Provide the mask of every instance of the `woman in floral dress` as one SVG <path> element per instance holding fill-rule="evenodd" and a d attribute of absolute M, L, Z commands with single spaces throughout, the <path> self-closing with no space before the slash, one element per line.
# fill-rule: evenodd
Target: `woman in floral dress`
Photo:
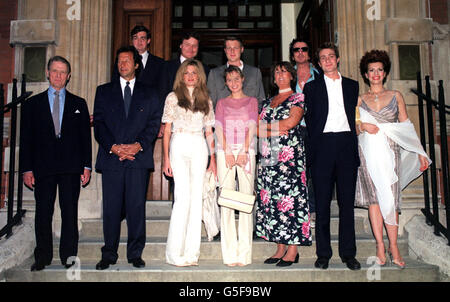
<path fill-rule="evenodd" d="M 312 244 L 307 196 L 304 143 L 299 133 L 300 121 L 304 113 L 304 96 L 291 88 L 296 84 L 295 70 L 289 62 L 282 62 L 272 66 L 272 73 L 273 81 L 278 89 L 278 94 L 271 98 L 264 101 L 262 110 L 259 117 L 258 132 L 261 156 L 258 169 L 257 193 L 256 234 L 266 240 L 277 243 L 277 250 L 273 256 L 264 261 L 268 264 L 277 264 L 277 266 L 287 266 L 298 262 L 299 257 L 297 245 L 308 246 Z"/>

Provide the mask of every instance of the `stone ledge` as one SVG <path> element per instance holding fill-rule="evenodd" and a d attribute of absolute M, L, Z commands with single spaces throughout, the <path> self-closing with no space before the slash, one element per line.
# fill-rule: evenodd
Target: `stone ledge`
<path fill-rule="evenodd" d="M 385 43 L 389 44 L 393 42 L 399 42 L 414 43 L 427 42 L 432 41 L 433 37 L 433 24 L 432 19 L 412 18 L 388 18 L 385 23 Z"/>
<path fill-rule="evenodd" d="M 444 276 L 446 278 L 450 277 L 450 247 L 445 237 L 434 235 L 432 226 L 427 226 L 424 215 L 417 215 L 410 220 L 405 227 L 405 229 L 408 234 L 408 239 L 410 255 L 411 257 L 415 257 L 427 263 L 439 266 L 440 271 Z"/>
<path fill-rule="evenodd" d="M 22 224 L 13 228 L 13 235 L 9 238 L 3 237 L 0 241 L 0 276 L 7 270 L 11 268 L 21 264 L 28 258 L 32 256 L 35 244 L 34 225 L 34 220 L 24 216 Z"/>
<path fill-rule="evenodd" d="M 58 44 L 58 21 L 49 19 L 47 20 L 17 20 L 11 21 L 10 38 L 10 44 L 14 45 L 19 44 Z"/>

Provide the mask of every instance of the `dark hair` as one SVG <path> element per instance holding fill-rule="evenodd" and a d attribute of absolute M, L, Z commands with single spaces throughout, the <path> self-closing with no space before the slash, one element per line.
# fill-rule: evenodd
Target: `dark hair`
<path fill-rule="evenodd" d="M 147 36 L 147 39 L 151 39 L 151 34 L 148 28 L 142 25 L 136 25 L 131 31 L 131 38 L 135 35 L 140 32 L 145 32 Z"/>
<path fill-rule="evenodd" d="M 294 49 L 294 44 L 301 42 L 305 43 L 308 47 L 308 54 L 310 59 L 312 58 L 311 49 L 308 42 L 301 38 L 295 38 L 290 42 L 289 47 L 289 58 L 291 63 L 295 65 L 296 63 L 294 59 L 294 54 L 293 47 Z"/>
<path fill-rule="evenodd" d="M 226 38 L 225 36 L 224 43 L 224 48 L 226 48 L 226 42 L 229 41 L 237 41 L 239 42 L 241 47 L 243 47 L 243 42 L 241 38 L 236 36 L 227 36 Z"/>
<path fill-rule="evenodd" d="M 224 79 L 226 83 L 226 76 L 231 73 L 234 72 L 235 72 L 239 74 L 241 78 L 244 78 L 244 75 L 242 71 L 239 67 L 233 65 L 229 65 L 224 71 Z"/>
<path fill-rule="evenodd" d="M 184 40 L 187 40 L 191 38 L 195 38 L 199 43 L 200 41 L 200 35 L 196 32 L 185 32 L 181 34 L 180 44 L 182 44 Z"/>
<path fill-rule="evenodd" d="M 117 66 L 119 56 L 121 53 L 130 52 L 133 54 L 133 58 L 135 65 L 137 62 L 138 66 L 138 67 L 135 71 L 135 76 L 137 77 L 142 69 L 143 69 L 143 65 L 142 63 L 141 56 L 138 52 L 134 46 L 122 46 L 117 50 L 116 55 L 115 65 Z"/>
<path fill-rule="evenodd" d="M 317 60 L 320 61 L 320 59 L 319 55 L 322 50 L 327 49 L 331 49 L 335 52 L 336 58 L 339 58 L 339 51 L 338 47 L 334 44 L 330 42 L 325 42 L 317 49 L 316 54 Z"/>
<path fill-rule="evenodd" d="M 50 58 L 47 65 L 47 69 L 49 72 L 51 64 L 54 62 L 59 62 L 63 63 L 67 66 L 68 70 L 68 74 L 72 73 L 71 72 L 71 66 L 68 60 L 61 56 L 55 56 L 51 58 Z"/>
<path fill-rule="evenodd" d="M 365 55 L 361 58 L 360 65 L 360 72 L 364 81 L 367 85 L 370 85 L 370 83 L 366 76 L 366 74 L 368 71 L 368 66 L 370 63 L 374 63 L 379 62 L 383 64 L 383 68 L 385 73 L 385 76 L 383 80 L 383 84 L 386 82 L 388 74 L 389 74 L 391 66 L 391 62 L 389 56 L 387 52 L 383 50 L 377 50 L 375 49 L 365 53 Z"/>
<path fill-rule="evenodd" d="M 297 73 L 295 69 L 291 63 L 287 61 L 281 61 L 283 62 L 278 62 L 274 64 L 271 66 L 270 75 L 271 84 L 272 86 L 271 91 L 271 95 L 273 96 L 277 94 L 279 89 L 277 85 L 275 83 L 275 70 L 278 68 L 284 68 L 291 74 L 292 78 L 290 85 L 291 89 L 294 91 L 296 90 L 297 78 Z"/>

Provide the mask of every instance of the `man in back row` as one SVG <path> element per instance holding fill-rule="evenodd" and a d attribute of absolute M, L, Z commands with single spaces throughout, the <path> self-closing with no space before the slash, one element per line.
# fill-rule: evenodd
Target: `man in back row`
<path fill-rule="evenodd" d="M 239 37 L 233 36 L 229 36 L 225 38 L 224 45 L 224 50 L 228 61 L 225 65 L 212 69 L 208 77 L 207 84 L 214 107 L 218 100 L 229 96 L 231 91 L 225 86 L 224 73 L 225 69 L 231 65 L 237 66 L 243 71 L 244 77 L 243 92 L 244 90 L 245 95 L 257 98 L 259 107 L 261 107 L 261 104 L 265 97 L 264 89 L 262 81 L 262 76 L 260 70 L 257 68 L 243 63 L 241 56 L 244 50 L 243 42 Z"/>
<path fill-rule="evenodd" d="M 187 59 L 195 59 L 198 54 L 200 38 L 198 34 L 194 32 L 183 33 L 181 40 L 180 47 L 180 56 L 172 60 L 166 62 L 165 66 L 164 71 L 161 78 L 161 85 L 163 102 L 167 96 L 173 89 L 173 85 L 175 78 L 176 73 L 181 64 Z M 209 67 L 203 64 L 206 76 L 208 77 L 209 71 Z"/>
<path fill-rule="evenodd" d="M 143 83 L 151 87 L 156 89 L 158 93 L 162 93 L 161 86 L 161 75 L 163 72 L 165 62 L 163 59 L 152 54 L 148 50 L 149 46 L 151 42 L 151 34 L 148 28 L 144 26 L 140 25 L 136 25 L 132 30 L 130 35 L 132 44 L 136 49 L 141 57 L 142 67 L 140 72 L 138 80 Z M 116 65 L 115 64 L 111 82 L 119 79 L 120 75 Z"/>

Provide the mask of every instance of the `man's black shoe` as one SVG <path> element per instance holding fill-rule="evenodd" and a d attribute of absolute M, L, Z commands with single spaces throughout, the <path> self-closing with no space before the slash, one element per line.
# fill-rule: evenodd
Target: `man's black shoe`
<path fill-rule="evenodd" d="M 110 264 L 111 265 L 116 263 L 113 263 L 107 260 L 101 259 L 100 262 L 98 262 L 96 266 L 96 270 L 104 270 L 108 268 L 109 268 Z"/>
<path fill-rule="evenodd" d="M 75 265 L 75 261 L 70 261 L 72 262 L 67 262 L 63 263 L 63 266 L 67 269 L 68 269 L 74 265 Z"/>
<path fill-rule="evenodd" d="M 359 262 L 354 258 L 349 258 L 347 259 L 342 259 L 342 262 L 346 264 L 347 267 L 351 270 L 360 270 L 361 268 L 361 266 Z"/>
<path fill-rule="evenodd" d="M 315 265 L 316 268 L 325 269 L 327 269 L 329 264 L 329 259 L 327 258 L 323 258 L 321 257 L 317 259 L 314 265 Z"/>
<path fill-rule="evenodd" d="M 137 268 L 141 268 L 145 267 L 145 263 L 142 258 L 139 257 L 139 258 L 132 259 L 128 260 L 128 263 L 132 263 L 133 266 Z"/>
<path fill-rule="evenodd" d="M 215 236 L 213 237 L 213 241 L 220 241 L 221 237 L 220 234 L 220 230 L 219 233 Z"/>
<path fill-rule="evenodd" d="M 32 264 L 31 269 L 32 273 L 34 271 L 40 271 L 44 269 L 46 265 L 46 264 L 40 262 L 36 262 Z M 48 263 L 47 265 L 49 265 Z"/>

